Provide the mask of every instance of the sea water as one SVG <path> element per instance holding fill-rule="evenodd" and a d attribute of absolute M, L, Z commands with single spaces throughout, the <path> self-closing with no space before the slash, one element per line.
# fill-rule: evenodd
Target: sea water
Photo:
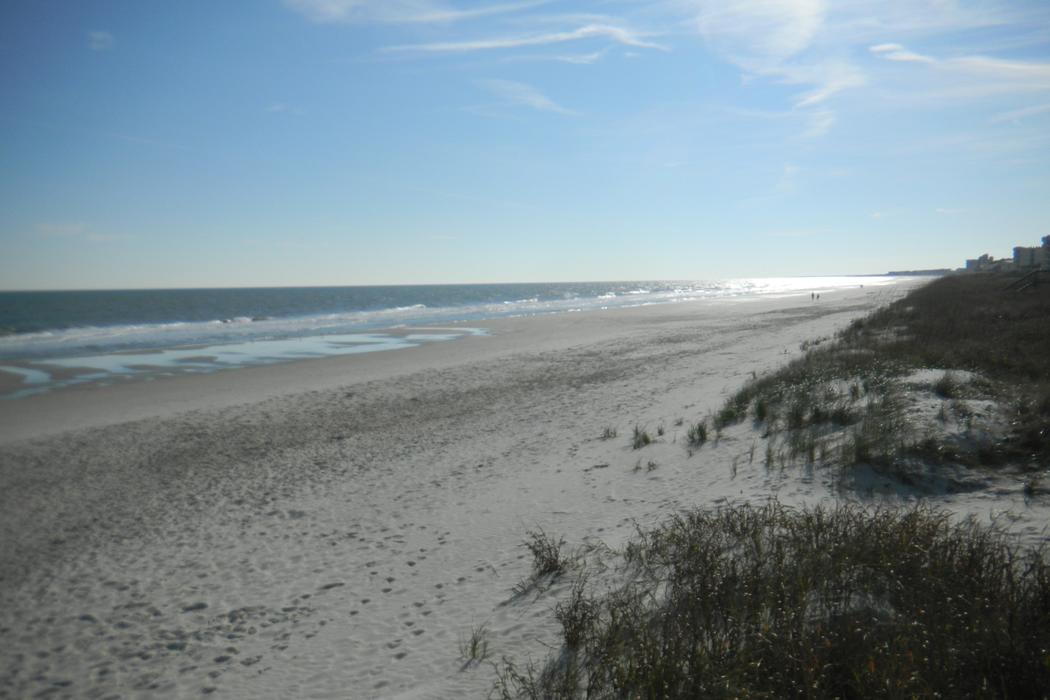
<path fill-rule="evenodd" d="M 75 383 L 115 381 L 135 377 L 209 371 L 304 358 L 392 350 L 482 333 L 469 327 L 469 322 L 504 317 L 536 315 L 686 301 L 820 293 L 848 287 L 889 284 L 899 277 L 814 277 L 810 278 L 762 278 L 704 282 L 643 281 L 511 284 L 82 291 L 0 292 L 0 371 L 8 375 L 6 398 L 17 398 Z"/>

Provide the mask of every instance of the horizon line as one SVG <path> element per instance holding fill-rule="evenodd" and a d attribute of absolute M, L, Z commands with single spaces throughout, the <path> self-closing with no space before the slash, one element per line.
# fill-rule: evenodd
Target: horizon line
<path fill-rule="evenodd" d="M 746 279 L 778 279 L 787 278 L 798 279 L 809 278 L 906 276 L 911 273 L 951 271 L 955 268 L 931 268 L 927 270 L 890 271 L 875 273 L 846 273 L 736 276 L 709 278 L 671 278 L 593 279 L 539 281 L 459 282 L 425 282 L 364 284 L 268 285 L 197 286 L 177 287 L 170 286 L 152 287 L 89 287 L 0 289 L 0 294 L 17 293 L 89 292 L 171 291 L 203 291 L 269 289 L 309 289 L 387 287 L 468 286 L 568 284 L 604 284 L 634 282 L 686 282 L 719 281 Z"/>

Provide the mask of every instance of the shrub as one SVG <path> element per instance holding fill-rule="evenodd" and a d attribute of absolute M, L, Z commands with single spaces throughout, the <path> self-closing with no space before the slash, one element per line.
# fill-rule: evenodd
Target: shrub
<path fill-rule="evenodd" d="M 1043 697 L 1050 684 L 1050 564 L 1042 551 L 1019 550 L 999 532 L 972 520 L 953 524 L 946 512 L 932 509 L 871 510 L 845 504 L 831 509 L 794 510 L 773 503 L 760 507 L 742 506 L 678 516 L 662 527 L 642 534 L 624 550 L 629 583 L 573 616 L 571 656 L 557 655 L 541 672 L 534 669 L 503 687 L 504 696 L 547 697 L 959 697 L 964 696 Z"/>
<path fill-rule="evenodd" d="M 757 397 L 754 402 L 754 410 L 755 420 L 759 422 L 764 422 L 770 417 L 769 402 L 765 397 Z"/>
<path fill-rule="evenodd" d="M 960 385 L 958 381 L 951 372 L 945 372 L 933 385 L 934 392 L 940 397 L 944 399 L 948 399 L 957 398 L 960 393 Z"/>
<path fill-rule="evenodd" d="M 568 600 L 558 604 L 555 608 L 555 617 L 562 626 L 562 636 L 568 649 L 574 650 L 581 646 L 589 637 L 590 631 L 598 620 L 599 603 L 587 596 L 585 592 L 587 578 L 582 576 L 573 585 Z"/>

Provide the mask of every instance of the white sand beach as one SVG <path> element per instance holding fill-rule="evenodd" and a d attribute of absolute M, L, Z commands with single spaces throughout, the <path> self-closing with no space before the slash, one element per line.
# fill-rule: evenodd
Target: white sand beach
<path fill-rule="evenodd" d="M 488 334 L 408 349 L 102 387 L 78 387 L 0 405 L 0 697 L 49 697 L 414 698 L 486 697 L 496 677 L 492 663 L 464 664 L 459 641 L 484 625 L 491 659 L 542 660 L 558 637 L 552 609 L 568 582 L 536 595 L 515 596 L 513 587 L 530 573 L 525 532 L 540 528 L 573 546 L 622 544 L 638 527 L 655 524 L 682 508 L 775 498 L 794 504 L 863 496 L 841 492 L 831 475 L 796 468 L 773 472 L 748 457 L 754 438 L 741 425 L 689 456 L 681 423 L 705 417 L 746 380 L 799 354 L 802 341 L 831 335 L 851 320 L 904 293 L 911 282 L 826 293 L 818 303 L 806 297 L 688 303 L 483 322 Z M 985 519 L 1007 517 L 1021 529 L 1040 533 L 1047 513 L 1026 509 L 1018 484 L 1005 483 L 967 494 L 945 495 L 938 502 Z M 657 438 L 653 445 L 634 451 L 629 439 L 636 424 Z M 600 439 L 609 427 L 618 437 Z"/>

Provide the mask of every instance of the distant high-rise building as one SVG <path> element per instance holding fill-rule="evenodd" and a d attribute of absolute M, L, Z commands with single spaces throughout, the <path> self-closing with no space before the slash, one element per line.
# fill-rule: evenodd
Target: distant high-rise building
<path fill-rule="evenodd" d="M 1045 243 L 1049 237 L 1045 237 L 1044 240 L 1044 245 L 1039 247 L 1015 247 L 1013 250 L 1013 261 L 1015 269 L 1024 270 L 1038 269 L 1046 266 L 1050 252 L 1050 248 Z"/>

